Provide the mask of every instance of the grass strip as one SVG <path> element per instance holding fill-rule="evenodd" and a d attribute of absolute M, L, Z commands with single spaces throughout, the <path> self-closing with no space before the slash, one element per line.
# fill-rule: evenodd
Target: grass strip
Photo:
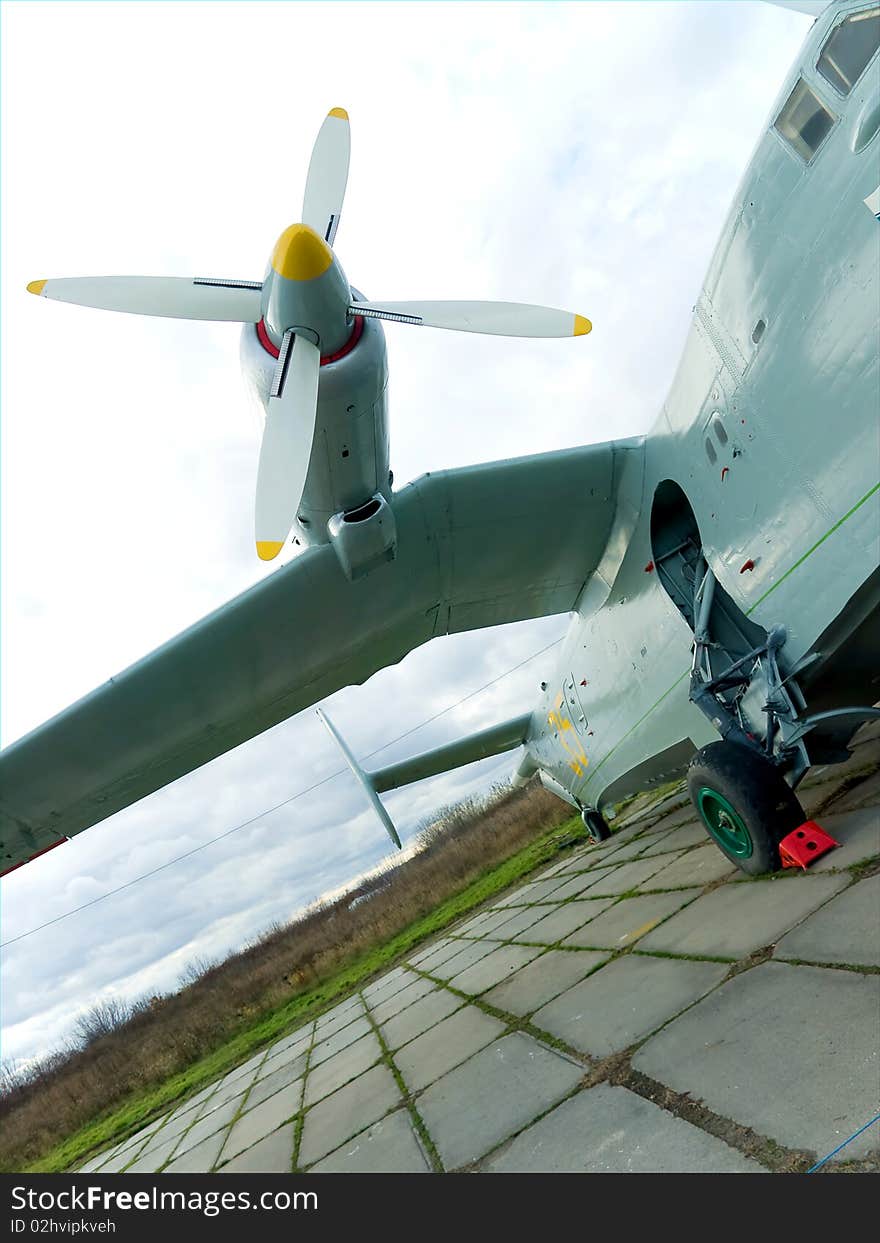
<path fill-rule="evenodd" d="M 438 905 L 430 914 L 416 921 L 390 939 L 358 957 L 334 975 L 261 1018 L 251 1029 L 238 1035 L 158 1087 L 151 1088 L 70 1135 L 35 1162 L 23 1172 L 44 1173 L 65 1171 L 99 1150 L 120 1141 L 147 1125 L 159 1112 L 181 1101 L 243 1062 L 260 1048 L 282 1037 L 348 995 L 416 947 L 535 870 L 546 865 L 574 842 L 587 840 L 579 816 L 574 817 L 535 840 Z"/>

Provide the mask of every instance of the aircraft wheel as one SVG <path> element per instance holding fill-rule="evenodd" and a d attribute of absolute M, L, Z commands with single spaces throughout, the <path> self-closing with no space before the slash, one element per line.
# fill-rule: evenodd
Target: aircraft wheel
<path fill-rule="evenodd" d="M 777 769 L 767 759 L 743 746 L 719 740 L 700 749 L 690 762 L 687 774 L 688 793 L 707 831 L 728 859 L 748 875 L 758 875 L 778 870 L 781 864 L 778 847 L 779 841 L 806 819 L 798 800 Z"/>
<path fill-rule="evenodd" d="M 607 840 L 611 834 L 611 830 L 603 816 L 596 810 L 583 809 L 581 813 L 583 823 L 592 841 L 598 843 Z"/>

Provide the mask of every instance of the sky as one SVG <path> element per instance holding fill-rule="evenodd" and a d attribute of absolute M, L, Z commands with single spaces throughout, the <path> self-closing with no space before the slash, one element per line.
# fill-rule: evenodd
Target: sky
<path fill-rule="evenodd" d="M 398 487 L 426 472 L 647 432 L 674 374 L 703 275 L 741 175 L 811 19 L 751 0 L 668 3 L 343 3 L 6 0 L 2 8 L 2 278 L 1 744 L 13 741 L 283 563 L 256 561 L 251 533 L 259 434 L 239 377 L 239 327 L 115 315 L 32 298 L 26 282 L 49 276 L 129 273 L 260 278 L 277 235 L 299 216 L 311 145 L 327 110 L 340 105 L 351 113 L 352 159 L 336 252 L 351 282 L 372 300 L 470 298 L 536 302 L 588 315 L 595 327 L 587 338 L 522 341 L 388 325 L 392 465 Z M 386 858 L 390 844 L 310 709 L 111 818 L 1 882 L 0 1057 L 28 1060 L 60 1047 L 81 1012 L 110 995 L 132 999 L 173 989 L 191 960 L 220 957 Z M 383 765 L 527 710 L 553 665 L 553 648 L 569 619 L 551 618 L 437 640 L 325 705 L 356 755 Z M 508 777 L 516 761 L 508 754 L 384 796 L 406 844 L 440 807 Z"/>

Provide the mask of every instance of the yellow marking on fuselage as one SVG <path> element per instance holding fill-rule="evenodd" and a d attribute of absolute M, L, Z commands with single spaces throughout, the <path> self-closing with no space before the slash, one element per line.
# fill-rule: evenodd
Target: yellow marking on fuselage
<path fill-rule="evenodd" d="M 557 733 L 557 739 L 562 747 L 569 757 L 568 765 L 577 776 L 582 776 L 588 766 L 589 762 L 585 751 L 577 735 L 569 718 L 560 712 L 563 697 L 561 692 L 555 702 L 555 709 L 548 716 L 548 722 Z"/>

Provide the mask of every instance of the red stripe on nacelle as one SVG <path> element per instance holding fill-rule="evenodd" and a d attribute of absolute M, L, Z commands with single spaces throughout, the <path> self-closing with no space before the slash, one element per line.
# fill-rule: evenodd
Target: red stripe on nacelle
<path fill-rule="evenodd" d="M 257 325 L 257 333 L 259 341 L 265 350 L 276 359 L 279 357 L 280 349 L 273 344 L 262 318 Z"/>
<path fill-rule="evenodd" d="M 352 351 L 356 346 L 363 332 L 364 322 L 364 316 L 355 316 L 352 334 L 344 346 L 334 354 L 321 356 L 320 361 L 321 366 L 338 361 Z M 265 350 L 275 359 L 279 357 L 280 350 L 272 341 L 264 322 L 261 318 L 257 325 L 257 333 L 259 341 Z"/>
<path fill-rule="evenodd" d="M 363 332 L 364 326 L 364 317 L 355 315 L 353 331 L 347 343 L 338 351 L 332 355 L 322 356 L 320 360 L 320 365 L 336 362 L 351 352 L 356 346 Z"/>

